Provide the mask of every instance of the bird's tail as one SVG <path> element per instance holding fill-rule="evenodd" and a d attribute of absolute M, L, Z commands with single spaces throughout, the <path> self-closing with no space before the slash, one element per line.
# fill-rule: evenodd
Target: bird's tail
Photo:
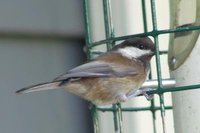
<path fill-rule="evenodd" d="M 35 85 L 23 88 L 15 92 L 18 94 L 27 93 L 31 92 L 40 91 L 54 89 L 59 88 L 61 83 L 63 82 L 61 81 L 55 81 L 51 82 L 48 82 Z"/>

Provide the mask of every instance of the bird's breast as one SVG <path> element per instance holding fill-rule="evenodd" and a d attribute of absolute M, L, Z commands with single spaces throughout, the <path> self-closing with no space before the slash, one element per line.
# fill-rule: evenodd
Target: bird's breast
<path fill-rule="evenodd" d="M 122 94 L 126 94 L 132 90 L 136 90 L 137 89 L 141 86 L 145 79 L 145 75 L 143 74 L 137 74 L 139 75 L 121 77 L 117 77 L 101 78 L 83 78 L 77 81 L 70 83 L 66 84 L 65 87 L 67 90 L 80 96 L 89 101 L 91 101 L 96 104 L 109 104 L 116 103 L 116 97 Z"/>

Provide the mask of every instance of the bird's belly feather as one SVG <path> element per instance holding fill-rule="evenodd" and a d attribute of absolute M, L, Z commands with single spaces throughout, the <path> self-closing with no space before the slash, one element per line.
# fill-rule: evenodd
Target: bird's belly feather
<path fill-rule="evenodd" d="M 118 102 L 117 97 L 120 95 L 124 95 L 133 90 L 135 90 L 139 88 L 141 86 L 145 79 L 145 77 L 141 75 L 139 75 L 137 76 L 118 77 L 104 78 L 84 78 L 74 82 L 68 83 L 63 87 L 67 89 L 67 90 L 82 97 L 87 100 L 92 101 L 93 103 L 102 105 L 106 104 L 110 104 Z"/>

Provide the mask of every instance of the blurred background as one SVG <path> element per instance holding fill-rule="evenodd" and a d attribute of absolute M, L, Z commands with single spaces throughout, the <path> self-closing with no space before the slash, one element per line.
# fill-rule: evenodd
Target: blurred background
<path fill-rule="evenodd" d="M 10 0 L 0 0 L 0 81 L 0 132 L 3 133 L 82 133 L 88 133 L 92 131 L 92 127 L 87 103 L 78 97 L 71 94 L 63 90 L 57 90 L 35 93 L 24 95 L 16 95 L 15 91 L 23 87 L 46 81 L 49 81 L 62 74 L 68 70 L 86 61 L 86 57 L 83 51 L 83 46 L 85 45 L 84 34 L 84 24 L 82 0 Z"/>

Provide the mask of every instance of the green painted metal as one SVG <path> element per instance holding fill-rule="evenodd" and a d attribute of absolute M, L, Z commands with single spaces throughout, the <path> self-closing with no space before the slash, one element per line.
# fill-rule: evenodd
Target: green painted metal
<path fill-rule="evenodd" d="M 159 94 L 169 92 L 182 91 L 195 89 L 199 89 L 200 88 L 200 84 L 196 84 L 198 85 L 191 85 L 185 86 L 171 87 L 166 87 L 168 88 L 162 87 L 164 88 L 160 91 L 154 90 L 147 92 L 150 94 Z"/>
<path fill-rule="evenodd" d="M 113 37 L 114 39 L 114 29 L 112 19 L 111 5 L 111 1 L 109 0 L 103 0 L 103 4 L 104 18 L 105 31 L 106 39 L 112 39 L 109 42 L 106 43 L 107 49 L 108 50 L 112 49 L 112 48 L 115 44 L 116 43 L 112 40 Z M 115 109 L 113 112 L 114 128 L 115 132 L 123 133 L 122 132 L 122 128 L 121 123 L 122 125 L 122 120 L 120 116 L 121 112 L 121 108 L 120 104 L 116 104 L 118 105 L 113 105 L 113 109 L 114 107 Z"/>
<path fill-rule="evenodd" d="M 108 43 L 107 41 L 107 50 L 113 49 L 112 48 L 114 45 L 114 43 L 112 39 L 113 38 L 114 38 L 114 31 L 112 19 L 111 6 L 111 1 L 109 0 L 103 0 L 103 5 L 104 17 L 104 21 L 105 29 L 106 39 L 111 39 Z"/>
<path fill-rule="evenodd" d="M 129 38 L 138 37 L 153 36 L 157 36 L 161 34 L 175 33 L 180 32 L 191 31 L 196 30 L 200 30 L 200 26 L 186 26 L 184 27 L 176 28 L 161 30 L 156 30 L 148 32 L 136 34 L 123 36 L 117 37 L 111 39 L 107 39 L 96 42 L 93 42 L 91 46 L 88 47 L 93 47 L 104 44 L 111 41 L 119 41 L 124 40 Z"/>
<path fill-rule="evenodd" d="M 121 114 L 124 112 L 131 112 L 144 111 L 148 111 L 152 112 L 154 133 L 156 133 L 156 123 L 155 125 L 156 117 L 156 111 L 160 111 L 161 113 L 162 122 L 163 126 L 163 133 L 165 133 L 165 110 L 171 110 L 174 108 L 171 106 L 165 106 L 164 101 L 164 96 L 163 94 L 167 92 L 182 91 L 200 88 L 200 84 L 194 85 L 183 86 L 173 87 L 164 87 L 162 84 L 161 68 L 160 59 L 160 55 L 164 54 L 168 54 L 168 51 L 160 51 L 159 49 L 159 45 L 158 36 L 162 34 L 167 34 L 181 32 L 197 30 L 200 30 L 200 26 L 186 26 L 175 28 L 160 30 L 157 29 L 157 25 L 156 10 L 155 0 L 150 0 L 152 19 L 152 25 L 153 29 L 152 31 L 148 31 L 146 15 L 146 5 L 145 0 L 141 0 L 142 4 L 142 8 L 144 33 L 135 34 L 123 36 L 115 37 L 114 34 L 114 29 L 112 19 L 111 4 L 110 0 L 102 0 L 103 2 L 104 19 L 105 29 L 105 34 L 106 38 L 97 42 L 92 42 L 92 36 L 90 30 L 89 5 L 88 0 L 84 0 L 84 10 L 85 22 L 86 36 L 87 54 L 88 60 L 91 59 L 92 55 L 98 55 L 102 53 L 103 52 L 97 51 L 91 51 L 92 48 L 99 45 L 106 44 L 108 50 L 112 48 L 116 41 L 119 41 L 124 40 L 130 38 L 137 37 L 152 36 L 154 39 L 155 44 L 156 48 L 156 63 L 158 82 L 158 88 L 154 90 L 148 92 L 148 94 L 154 94 L 159 95 L 160 105 L 158 106 L 155 105 L 154 100 L 152 100 L 150 106 L 144 107 L 122 107 L 121 104 L 117 104 L 110 107 L 100 107 L 93 105 L 92 104 L 90 109 L 91 109 L 93 120 L 95 133 L 99 133 L 98 117 L 98 113 L 99 111 L 104 112 L 112 112 L 113 114 L 114 127 L 115 132 L 123 133 L 122 126 L 123 121 L 122 120 L 123 115 Z M 150 78 L 151 80 L 151 75 Z"/>
<path fill-rule="evenodd" d="M 152 101 L 151 99 L 151 103 L 150 110 L 152 114 L 153 120 L 153 127 L 154 133 L 158 132 L 156 130 L 156 116 L 155 103 L 154 98 Z M 171 108 L 170 106 L 169 108 Z M 167 108 L 166 107 L 166 109 L 167 109 Z"/>
<path fill-rule="evenodd" d="M 105 52 L 98 51 L 94 51 L 90 53 L 93 55 L 99 55 L 104 53 Z M 160 56 L 161 55 L 166 54 L 168 54 L 168 51 L 159 51 Z"/>
<path fill-rule="evenodd" d="M 123 107 L 122 106 L 121 111 L 126 112 L 130 112 L 145 111 L 151 111 L 149 110 L 157 111 L 161 109 L 161 107 L 153 106 L 154 107 L 150 106 L 148 107 Z M 117 109 L 112 107 L 106 107 L 108 108 L 104 107 L 97 107 L 98 110 L 103 112 L 112 111 L 117 111 Z M 165 106 L 165 109 L 168 110 L 172 109 L 172 106 Z"/>
<path fill-rule="evenodd" d="M 142 14 L 143 18 L 143 22 L 144 32 L 147 32 L 148 30 L 147 22 L 146 13 L 146 4 L 145 0 L 140 1 L 142 2 L 142 12 L 143 16 Z"/>
<path fill-rule="evenodd" d="M 148 30 L 147 22 L 146 13 L 146 4 L 145 0 L 140 1 L 142 2 L 142 7 L 143 21 L 144 32 L 145 34 Z M 151 100 L 151 105 L 149 110 L 151 111 L 153 119 L 152 118 L 153 124 L 153 129 L 154 133 L 156 133 L 156 113 L 154 100 L 155 99 Z M 150 71 L 149 78 L 150 79 L 152 79 L 152 74 Z M 159 54 L 162 54 L 166 52 L 164 51 L 162 51 L 161 53 L 161 50 Z"/>
<path fill-rule="evenodd" d="M 98 114 L 96 105 L 91 104 L 90 107 L 92 117 L 93 123 L 94 133 L 99 133 L 99 125 Z"/>
<path fill-rule="evenodd" d="M 163 88 L 162 83 L 161 68 L 160 61 L 159 48 L 158 35 L 154 34 L 156 35 L 153 35 L 154 39 L 154 41 L 156 48 L 156 53 L 155 51 L 156 59 L 156 66 L 157 70 L 158 84 L 158 88 L 157 90 L 161 92 Z M 165 133 L 166 132 L 165 127 L 165 112 L 164 97 L 163 93 L 160 93 L 159 95 L 161 111 L 162 123 L 163 129 L 163 133 Z M 152 0 L 150 1 L 151 5 L 152 21 L 153 27 L 153 31 L 156 32 L 157 30 L 157 20 L 156 15 L 155 0 Z"/>
<path fill-rule="evenodd" d="M 89 0 L 84 0 L 83 7 L 84 5 L 84 12 L 85 28 L 86 36 L 85 38 L 87 51 L 86 52 L 87 56 L 87 60 L 90 60 L 92 58 L 91 47 L 90 48 L 91 44 L 91 38 L 90 23 L 89 7 Z M 91 104 L 90 108 L 93 122 L 93 125 L 94 133 L 99 133 L 98 115 L 97 112 L 96 106 Z"/>
<path fill-rule="evenodd" d="M 87 54 L 87 59 L 90 60 L 91 58 L 91 38 L 90 23 L 89 8 L 89 1 L 88 0 L 84 0 L 84 4 L 83 2 L 84 8 L 83 7 L 84 11 L 85 26 L 85 30 L 86 34 L 85 32 L 85 37 L 87 52 L 86 50 Z"/>

